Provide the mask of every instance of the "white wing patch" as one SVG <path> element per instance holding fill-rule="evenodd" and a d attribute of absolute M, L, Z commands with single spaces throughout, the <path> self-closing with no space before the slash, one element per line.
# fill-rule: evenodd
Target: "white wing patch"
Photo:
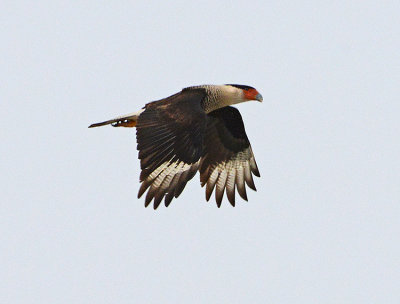
<path fill-rule="evenodd" d="M 193 178 L 197 171 L 199 166 L 200 160 L 192 165 L 179 160 L 174 162 L 168 161 L 163 163 L 158 167 L 143 181 L 138 194 L 138 198 L 140 198 L 148 188 L 145 201 L 146 208 L 154 198 L 154 209 L 156 209 L 160 204 L 163 198 L 165 197 L 165 206 L 168 206 L 173 198 L 177 198 L 181 193 L 189 180 Z"/>
<path fill-rule="evenodd" d="M 259 176 L 258 170 L 251 147 L 234 155 L 229 160 L 208 166 L 201 174 L 201 187 L 206 186 L 206 200 L 209 200 L 215 188 L 215 198 L 218 206 L 220 208 L 225 189 L 229 201 L 233 207 L 235 205 L 235 188 L 236 188 L 240 196 L 247 201 L 247 195 L 245 185 L 245 183 L 252 189 L 256 191 L 256 187 L 255 187 L 252 174 Z"/>

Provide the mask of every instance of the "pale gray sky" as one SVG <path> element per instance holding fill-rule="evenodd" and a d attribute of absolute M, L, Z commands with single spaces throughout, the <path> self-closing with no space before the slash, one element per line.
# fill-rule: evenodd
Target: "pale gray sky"
<path fill-rule="evenodd" d="M 0 303 L 400 303 L 400 187 L 400 98 L 400 4 L 396 1 L 88 1 L 3 1 L 0 10 L 1 39 L 0 102 L 2 122 L 1 142 L 0 283 Z M 240 83 L 254 86 L 264 95 L 264 103 L 251 102 L 239 105 L 262 177 L 255 180 L 258 192 L 249 192 L 249 203 L 239 200 L 233 209 L 224 198 L 222 209 L 206 201 L 197 175 L 188 185 L 179 199 L 174 200 L 169 208 L 145 209 L 143 200 L 137 200 L 139 168 L 134 129 L 110 128 L 86 129 L 90 123 L 138 110 L 147 102 L 165 97 L 188 85 L 204 84 Z"/>

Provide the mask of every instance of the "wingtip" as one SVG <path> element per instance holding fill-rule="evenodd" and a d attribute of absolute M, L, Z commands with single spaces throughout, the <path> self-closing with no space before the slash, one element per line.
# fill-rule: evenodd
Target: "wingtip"
<path fill-rule="evenodd" d="M 222 196 L 220 196 L 216 195 L 216 203 L 219 209 L 221 207 L 222 203 L 223 195 L 222 193 Z"/>

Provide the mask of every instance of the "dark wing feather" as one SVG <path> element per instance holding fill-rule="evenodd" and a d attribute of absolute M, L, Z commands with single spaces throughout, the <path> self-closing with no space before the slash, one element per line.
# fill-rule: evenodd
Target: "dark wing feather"
<path fill-rule="evenodd" d="M 183 190 L 186 184 L 195 174 L 199 167 L 200 159 L 203 154 L 203 141 L 207 117 L 200 103 L 206 95 L 205 89 L 193 89 L 183 91 L 165 99 L 147 104 L 144 111 L 139 115 L 137 126 L 137 147 L 141 164 L 141 170 L 140 180 L 142 184 L 138 194 L 139 198 L 148 190 L 145 201 L 146 208 L 154 198 L 154 209 L 159 206 L 163 198 L 165 198 L 165 206 L 169 205 L 173 197 L 178 197 Z"/>
<path fill-rule="evenodd" d="M 209 113 L 208 116 L 206 133 L 204 143 L 204 153 L 200 166 L 200 177 L 202 186 L 206 185 L 206 199 L 209 200 L 214 189 L 218 207 L 220 207 L 225 189 L 230 203 L 235 207 L 235 187 L 242 199 L 247 200 L 245 182 L 251 189 L 256 190 L 252 175 L 260 176 L 251 147 L 250 143 L 247 137 L 241 116 L 238 110 L 233 107 L 225 107 Z"/>

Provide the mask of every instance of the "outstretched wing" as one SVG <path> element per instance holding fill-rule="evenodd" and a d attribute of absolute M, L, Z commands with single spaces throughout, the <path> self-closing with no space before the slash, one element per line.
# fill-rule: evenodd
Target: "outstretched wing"
<path fill-rule="evenodd" d="M 205 89 L 193 89 L 180 92 L 165 99 L 147 104 L 143 113 L 140 114 L 137 125 L 137 147 L 142 171 L 139 179 L 142 183 L 138 195 L 139 199 L 148 189 L 145 201 L 146 208 L 154 198 L 154 210 L 158 207 L 165 196 L 165 206 L 170 204 L 171 200 L 179 196 L 187 183 L 196 173 L 199 167 L 200 159 L 203 154 L 203 140 L 206 127 L 207 116 L 200 104 L 206 95 Z"/>
<path fill-rule="evenodd" d="M 230 203 L 235 207 L 235 187 L 243 199 L 247 200 L 247 196 L 245 183 L 252 189 L 256 191 L 252 175 L 260 176 L 250 144 L 246 134 L 241 115 L 237 109 L 229 106 L 214 111 L 209 113 L 204 143 L 205 146 L 204 155 L 201 161 L 200 170 L 200 178 L 202 186 L 206 185 L 206 199 L 209 200 L 214 188 L 217 205 L 220 207 L 225 189 Z"/>

